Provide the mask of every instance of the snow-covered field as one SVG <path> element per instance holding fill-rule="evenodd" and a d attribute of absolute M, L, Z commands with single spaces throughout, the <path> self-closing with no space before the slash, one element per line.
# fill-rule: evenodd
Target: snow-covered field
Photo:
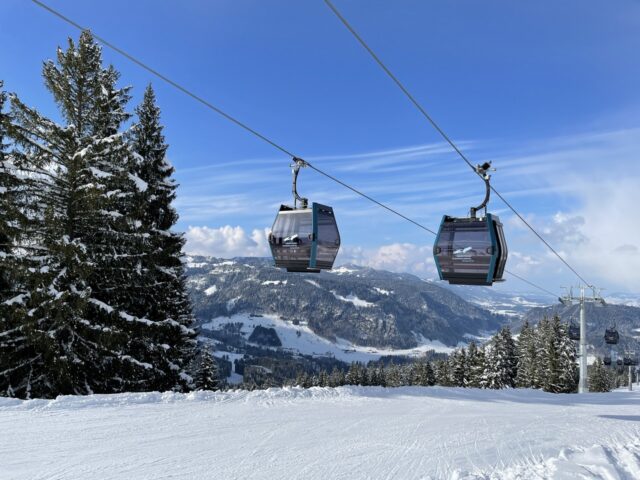
<path fill-rule="evenodd" d="M 378 387 L 345 387 L 303 390 L 296 388 L 249 392 L 174 394 L 151 393 L 59 398 L 53 401 L 0 399 L 0 479 L 8 479 L 380 479 L 488 479 L 577 478 L 640 479 L 640 393 L 619 391 L 608 394 L 556 395 L 527 390 L 485 391 L 468 389 L 405 387 L 391 390 Z"/>

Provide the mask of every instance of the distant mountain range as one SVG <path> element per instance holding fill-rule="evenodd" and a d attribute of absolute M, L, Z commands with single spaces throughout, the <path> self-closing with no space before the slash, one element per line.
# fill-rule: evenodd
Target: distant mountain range
<path fill-rule="evenodd" d="M 515 318 L 521 317 L 532 308 L 547 306 L 557 302 L 557 300 L 549 295 L 532 293 L 517 293 L 503 292 L 495 287 L 477 286 L 453 285 L 443 282 L 437 282 L 437 284 L 450 290 L 465 300 L 481 307 L 494 313 Z"/>
<path fill-rule="evenodd" d="M 449 289 L 409 274 L 398 274 L 350 265 L 317 274 L 288 273 L 273 266 L 271 260 L 256 258 L 240 258 L 229 260 L 208 257 L 190 256 L 185 263 L 195 316 L 202 325 L 217 317 L 228 317 L 239 314 L 275 315 L 284 320 L 303 324 L 316 334 L 332 342 L 346 341 L 356 345 L 377 348 L 410 349 L 436 341 L 446 346 L 455 346 L 474 337 L 483 338 L 509 320 L 506 316 L 496 314 L 464 300 Z"/>
<path fill-rule="evenodd" d="M 206 329 L 229 328 L 228 323 L 244 323 L 243 340 L 249 342 L 256 326 L 274 328 L 283 343 L 282 349 L 292 348 L 303 354 L 318 354 L 324 352 L 344 360 L 357 357 L 362 360 L 376 356 L 384 349 L 400 352 L 418 352 L 430 348 L 440 351 L 446 351 L 473 338 L 485 339 L 506 323 L 517 333 L 525 319 L 532 323 L 557 313 L 566 319 L 578 319 L 578 306 L 565 307 L 549 296 L 527 293 L 510 293 L 488 287 L 466 286 L 451 286 L 443 282 L 422 279 L 410 274 L 400 274 L 352 265 L 345 265 L 331 271 L 318 274 L 288 273 L 274 267 L 270 259 L 251 258 L 222 259 L 191 255 L 184 260 L 197 323 Z M 609 305 L 601 308 L 587 306 L 589 343 L 600 349 L 605 347 L 602 336 L 607 325 L 617 324 L 621 334 L 621 349 L 635 349 L 640 334 L 640 298 L 629 294 L 610 294 L 607 298 Z M 253 338 L 266 338 L 272 333 L 262 332 Z M 289 328 L 295 324 L 295 338 Z"/>

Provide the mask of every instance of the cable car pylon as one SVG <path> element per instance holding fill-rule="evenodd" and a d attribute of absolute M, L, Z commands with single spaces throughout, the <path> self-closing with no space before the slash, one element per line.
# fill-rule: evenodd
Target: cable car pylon
<path fill-rule="evenodd" d="M 578 393 L 588 393 L 587 375 L 586 320 L 585 303 L 593 303 L 596 305 L 606 305 L 605 301 L 594 286 L 590 286 L 578 285 L 580 293 L 577 297 L 573 293 L 573 288 L 569 289 L 567 295 L 558 298 L 559 302 L 566 306 L 571 306 L 574 302 L 578 302 L 580 306 L 580 329 L 579 372 L 579 380 Z M 592 291 L 592 295 L 589 297 L 584 294 L 587 288 Z"/>

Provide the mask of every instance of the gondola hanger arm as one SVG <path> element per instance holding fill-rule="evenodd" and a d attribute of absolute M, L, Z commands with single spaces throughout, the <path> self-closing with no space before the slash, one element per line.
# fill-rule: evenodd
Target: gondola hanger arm
<path fill-rule="evenodd" d="M 490 184 L 490 180 L 491 176 L 488 172 L 497 170 L 495 168 L 491 168 L 491 162 L 486 162 L 481 165 L 479 163 L 474 169 L 477 174 L 485 183 L 486 190 L 485 193 L 485 197 L 483 201 L 479 206 L 470 208 L 470 218 L 476 218 L 476 212 L 484 208 L 485 210 L 485 217 L 486 215 L 486 207 L 490 199 L 491 188 Z"/>
<path fill-rule="evenodd" d="M 292 190 L 294 201 L 294 208 L 298 208 L 297 207 L 298 200 L 299 201 L 303 209 L 308 207 L 308 199 L 300 196 L 297 190 L 297 180 L 300 169 L 308 166 L 307 162 L 302 159 L 297 157 L 293 157 L 293 163 L 291 164 L 292 170 Z"/>

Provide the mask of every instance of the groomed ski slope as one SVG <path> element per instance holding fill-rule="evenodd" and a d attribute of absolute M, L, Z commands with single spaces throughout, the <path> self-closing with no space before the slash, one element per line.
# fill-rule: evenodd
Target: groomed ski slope
<path fill-rule="evenodd" d="M 575 478 L 640 479 L 640 393 L 619 391 L 608 394 L 555 395 L 529 390 L 493 391 L 468 389 L 407 387 L 394 389 L 375 387 L 344 387 L 303 389 L 295 388 L 248 392 L 237 391 L 221 393 L 201 392 L 186 395 L 152 393 L 63 397 L 52 401 L 0 399 L 0 479 L 355 479 L 494 479 Z"/>

